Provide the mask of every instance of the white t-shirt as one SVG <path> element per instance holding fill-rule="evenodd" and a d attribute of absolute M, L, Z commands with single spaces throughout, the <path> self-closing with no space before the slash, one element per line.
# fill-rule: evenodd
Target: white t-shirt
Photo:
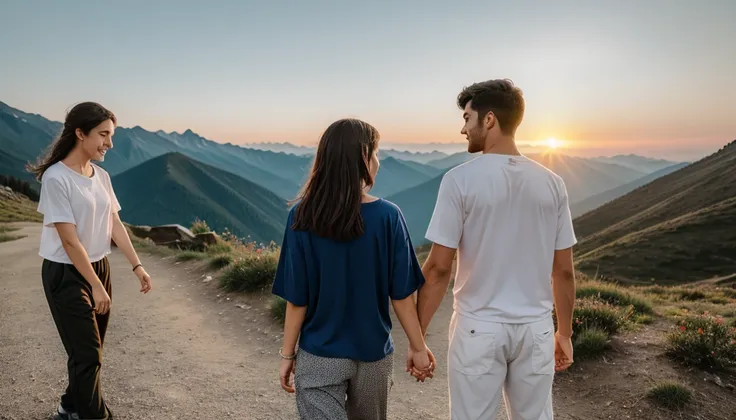
<path fill-rule="evenodd" d="M 571 247 L 577 242 L 573 229 L 566 188 L 561 177 L 527 157 L 495 154 L 485 154 L 452 169 L 443 176 L 435 208 L 426 236 L 432 242 L 458 250 L 457 272 L 453 290 L 454 296 L 454 310 L 460 314 L 474 319 L 505 323 L 526 323 L 539 321 L 549 316 L 553 307 L 551 280 L 554 251 Z"/>
<path fill-rule="evenodd" d="M 88 255 L 91 262 L 98 261 L 111 252 L 111 243 L 113 220 L 113 212 L 118 212 L 121 208 L 113 190 L 109 174 L 98 165 L 92 164 L 94 171 L 92 177 L 87 177 L 69 168 L 61 161 L 47 168 L 42 177 L 38 211 L 44 215 L 39 256 L 49 260 L 61 263 L 72 264 L 62 244 L 54 223 L 61 222 L 74 223 L 76 227 L 77 234 Z"/>

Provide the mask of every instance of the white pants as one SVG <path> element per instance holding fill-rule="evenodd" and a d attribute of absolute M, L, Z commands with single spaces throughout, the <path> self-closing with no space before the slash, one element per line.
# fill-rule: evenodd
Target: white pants
<path fill-rule="evenodd" d="M 496 420 L 501 396 L 503 394 L 509 420 L 553 420 L 552 389 L 555 370 L 554 351 L 554 324 L 551 316 L 543 321 L 526 324 L 506 324 L 474 320 L 454 313 L 450 323 L 448 357 L 448 368 L 451 420 Z"/>

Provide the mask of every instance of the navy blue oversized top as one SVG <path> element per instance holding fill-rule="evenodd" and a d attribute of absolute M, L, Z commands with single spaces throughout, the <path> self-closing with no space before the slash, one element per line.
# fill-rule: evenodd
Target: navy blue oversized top
<path fill-rule="evenodd" d="M 424 280 L 401 209 L 390 201 L 378 200 L 360 205 L 365 232 L 353 241 L 340 242 L 318 236 L 310 232 L 293 230 L 294 207 L 289 213 L 272 292 L 297 306 L 308 306 L 299 341 L 299 348 L 320 357 L 341 358 L 370 362 L 384 358 L 394 350 L 391 334 L 392 323 L 389 310 L 390 300 L 400 300 L 410 296 L 423 285 Z"/>

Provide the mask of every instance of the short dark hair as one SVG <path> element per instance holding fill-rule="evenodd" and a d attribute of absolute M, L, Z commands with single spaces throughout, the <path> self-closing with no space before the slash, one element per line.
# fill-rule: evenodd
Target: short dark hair
<path fill-rule="evenodd" d="M 369 169 L 368 163 L 378 146 L 380 135 L 372 125 L 357 119 L 341 119 L 331 124 L 324 132 L 319 143 L 310 174 L 302 190 L 294 201 L 298 201 L 295 211 L 292 229 L 311 232 L 321 237 L 330 238 L 337 241 L 349 241 L 363 235 L 363 221 L 361 213 L 361 205 L 364 186 L 373 187 L 374 181 Z"/>
<path fill-rule="evenodd" d="M 479 119 L 483 119 L 489 112 L 493 112 L 499 123 L 502 133 L 509 135 L 513 135 L 523 119 L 525 104 L 522 91 L 509 79 L 494 79 L 486 81 L 475 83 L 463 89 L 458 95 L 457 104 L 460 109 L 465 109 L 467 103 L 471 101 L 471 108 L 477 112 Z"/>

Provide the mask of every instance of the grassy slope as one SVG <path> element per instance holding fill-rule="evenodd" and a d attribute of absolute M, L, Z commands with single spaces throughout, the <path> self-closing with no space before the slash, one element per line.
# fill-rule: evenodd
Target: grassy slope
<path fill-rule="evenodd" d="M 736 231 L 728 228 L 736 223 L 736 204 L 733 198 L 736 194 L 736 146 L 732 145 L 715 154 L 682 169 L 663 177 L 578 218 L 574 222 L 579 241 L 576 251 L 580 268 L 589 272 L 597 271 L 601 274 L 631 281 L 647 281 L 652 278 L 662 282 L 686 282 L 713 276 L 729 275 L 736 272 Z"/>

